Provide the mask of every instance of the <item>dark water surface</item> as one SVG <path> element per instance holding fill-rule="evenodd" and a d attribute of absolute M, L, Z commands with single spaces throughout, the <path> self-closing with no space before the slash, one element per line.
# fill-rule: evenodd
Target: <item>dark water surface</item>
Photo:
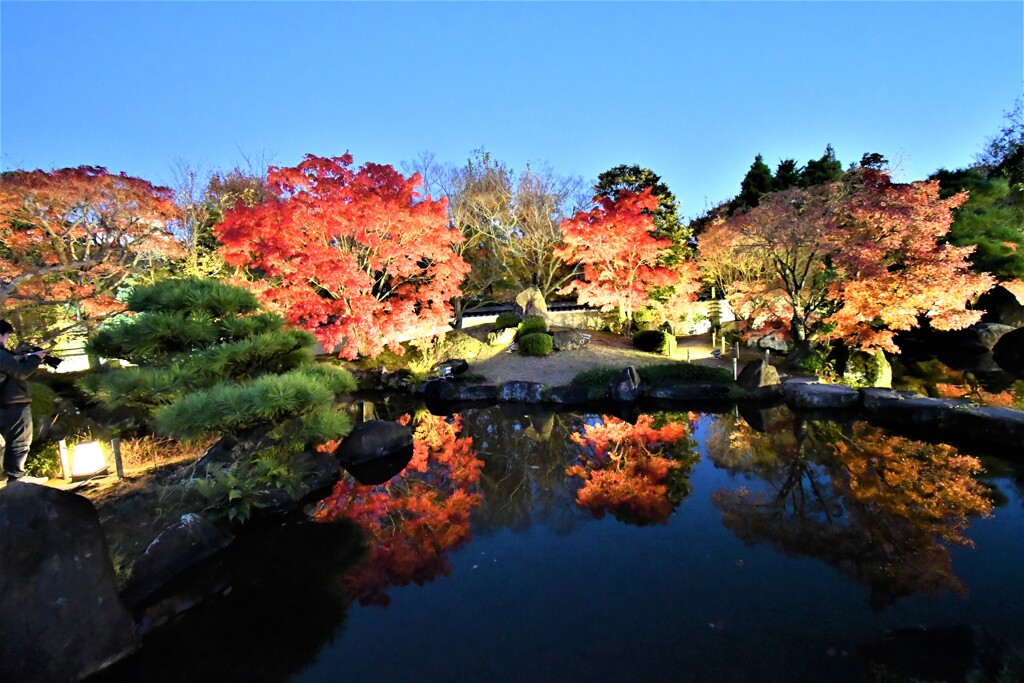
<path fill-rule="evenodd" d="M 233 596 L 249 610 L 240 618 L 206 606 L 184 616 L 183 632 L 209 632 L 228 647 L 195 656 L 245 659 L 244 666 L 225 661 L 193 674 L 166 671 L 172 649 L 155 637 L 137 671 L 148 680 L 198 680 L 220 668 L 246 675 L 216 674 L 219 680 L 368 681 L 829 681 L 900 680 L 925 670 L 935 680 L 962 680 L 963 662 L 975 657 L 1001 668 L 1024 643 L 1024 503 L 1014 469 L 986 456 L 987 473 L 972 476 L 960 453 L 895 437 L 868 425 L 800 421 L 783 408 L 757 414 L 768 433 L 756 432 L 739 414 L 652 414 L 651 430 L 672 422 L 687 430 L 668 447 L 649 443 L 652 453 L 675 463 L 659 490 L 637 473 L 590 507 L 577 504 L 582 476 L 567 476 L 566 468 L 581 462 L 602 471 L 591 442 L 570 444 L 570 435 L 606 421 L 601 416 L 531 412 L 521 407 L 464 409 L 454 421 L 420 415 L 412 421 L 434 420 L 409 468 L 358 512 L 346 504 L 355 485 L 325 503 L 320 518 L 349 519 L 366 531 L 370 552 L 343 576 L 329 570 L 344 544 L 313 536 L 302 549 L 279 550 L 292 558 L 259 593 Z M 871 678 L 883 641 L 902 659 L 904 677 Z M 401 505 L 384 500 L 405 492 L 413 496 Z"/>

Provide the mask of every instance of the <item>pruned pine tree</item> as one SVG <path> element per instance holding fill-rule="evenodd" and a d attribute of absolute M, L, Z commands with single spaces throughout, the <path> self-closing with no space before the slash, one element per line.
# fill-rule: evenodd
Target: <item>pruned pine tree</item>
<path fill-rule="evenodd" d="M 108 323 L 89 341 L 89 353 L 125 360 L 135 365 L 104 373 L 95 373 L 83 380 L 83 387 L 109 408 L 128 407 L 142 410 L 152 417 L 157 432 L 186 441 L 220 434 L 219 452 L 234 461 L 257 459 L 267 455 L 284 457 L 345 436 L 352 428 L 346 415 L 332 407 L 336 396 L 356 386 L 349 373 L 335 366 L 313 362 L 314 338 L 307 331 L 284 327 L 281 317 L 264 311 L 250 291 L 213 280 L 173 279 L 134 289 L 127 301 L 128 314 Z"/>

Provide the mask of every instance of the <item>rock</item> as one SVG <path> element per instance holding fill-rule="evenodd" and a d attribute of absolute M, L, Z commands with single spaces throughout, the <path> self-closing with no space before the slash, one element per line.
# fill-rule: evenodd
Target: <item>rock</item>
<path fill-rule="evenodd" d="M 400 391 L 408 391 L 416 383 L 412 372 L 406 369 L 400 369 L 392 373 L 383 373 L 380 379 L 381 386 L 385 389 Z"/>
<path fill-rule="evenodd" d="M 469 384 L 462 381 L 440 380 L 432 380 L 425 383 L 424 395 L 427 400 L 442 401 L 496 401 L 498 397 L 498 386 L 491 384 Z"/>
<path fill-rule="evenodd" d="M 1015 329 L 1011 326 L 994 323 L 980 323 L 968 329 L 975 337 L 977 344 L 985 348 L 986 350 L 991 351 L 1002 336 Z"/>
<path fill-rule="evenodd" d="M 571 385 L 552 387 L 547 397 L 547 401 L 551 403 L 566 405 L 572 405 L 585 404 L 591 401 L 588 387 Z"/>
<path fill-rule="evenodd" d="M 1018 328 L 1024 327 L 1024 304 L 1011 292 L 1002 285 L 997 285 L 980 296 L 974 308 L 985 311 L 982 318 L 982 323 L 996 323 Z"/>
<path fill-rule="evenodd" d="M 636 369 L 632 366 L 628 366 L 621 371 L 608 382 L 609 393 L 611 400 L 618 402 L 632 402 L 636 401 L 640 394 L 640 379 Z"/>
<path fill-rule="evenodd" d="M 553 342 L 553 347 L 555 351 L 569 351 L 576 350 L 585 346 L 589 343 L 589 337 L 586 337 L 575 328 L 570 330 L 560 330 L 552 332 Z"/>
<path fill-rule="evenodd" d="M 1013 449 L 1019 449 L 1024 442 L 1024 411 L 1007 408 L 989 407 L 972 407 L 946 411 L 941 417 L 940 422 L 942 429 L 958 435 L 968 434 L 974 439 L 1007 446 Z"/>
<path fill-rule="evenodd" d="M 343 441 L 334 454 L 343 467 L 365 463 L 376 459 L 392 457 L 412 451 L 413 445 L 413 433 L 408 427 L 394 422 L 381 420 L 371 420 L 358 425 Z"/>
<path fill-rule="evenodd" d="M 777 369 L 762 359 L 759 359 L 747 364 L 739 374 L 737 379 L 737 383 L 740 387 L 749 391 L 753 391 L 761 387 L 776 385 L 780 384 L 779 375 Z"/>
<path fill-rule="evenodd" d="M 453 376 L 459 375 L 465 373 L 469 368 L 469 363 L 463 359 L 452 359 L 440 362 L 433 365 L 430 370 L 431 374 L 438 377 Z"/>
<path fill-rule="evenodd" d="M 898 405 L 903 401 L 916 398 L 924 398 L 921 394 L 909 391 L 895 390 L 888 388 L 865 388 L 860 390 L 861 398 L 861 402 L 866 411 L 870 413 L 877 413 L 886 410 L 889 406 Z"/>
<path fill-rule="evenodd" d="M 685 401 L 714 400 L 730 399 L 730 385 L 719 383 L 698 383 L 682 380 L 662 380 L 648 389 L 646 395 L 652 398 Z"/>
<path fill-rule="evenodd" d="M 890 387 L 892 380 L 892 369 L 882 350 L 877 349 L 870 352 L 855 350 L 844 352 L 841 364 L 842 377 L 845 384 L 857 387 Z"/>
<path fill-rule="evenodd" d="M 520 381 L 513 381 L 501 385 L 498 391 L 498 401 L 505 403 L 540 403 L 542 399 L 542 393 L 543 385 L 539 383 Z"/>
<path fill-rule="evenodd" d="M 95 673 L 132 652 L 137 646 L 134 622 L 118 596 L 114 570 L 95 509 L 86 498 L 43 486 L 14 482 L 0 490 L 0 664 L 0 681 L 74 681 Z"/>
<path fill-rule="evenodd" d="M 1007 372 L 1024 378 L 1024 327 L 1009 332 L 1003 334 L 993 347 L 992 355 L 997 364 Z"/>
<path fill-rule="evenodd" d="M 874 394 L 863 400 L 866 413 L 885 422 L 894 422 L 921 427 L 939 428 L 950 412 L 972 407 L 970 402 L 956 399 L 937 399 L 914 395 L 907 397 L 886 397 L 880 394 Z"/>
<path fill-rule="evenodd" d="M 134 564 L 131 578 L 123 593 L 124 600 L 135 610 L 162 588 L 186 571 L 231 544 L 234 539 L 232 535 L 196 513 L 188 513 L 162 531 L 150 544 Z"/>
<path fill-rule="evenodd" d="M 822 384 L 797 380 L 789 380 L 783 386 L 787 402 L 792 408 L 805 409 L 841 409 L 855 407 L 860 401 L 860 395 L 858 391 L 843 385 Z"/>
<path fill-rule="evenodd" d="M 298 508 L 305 501 L 322 493 L 326 494 L 339 479 L 340 473 L 337 460 L 330 454 L 313 451 L 305 451 L 291 456 L 291 463 L 295 470 L 304 473 L 302 479 L 291 492 L 280 489 L 271 490 L 258 497 L 253 512 L 253 518 L 264 518 L 278 516 Z M 350 463 L 347 468 L 357 466 Z"/>
<path fill-rule="evenodd" d="M 530 315 L 539 315 L 547 318 L 548 311 L 543 294 L 538 288 L 532 287 L 526 289 L 516 296 L 515 300 L 517 311 L 522 319 Z"/>
<path fill-rule="evenodd" d="M 490 332 L 487 337 L 488 344 L 492 346 L 507 346 L 512 343 L 515 339 L 518 331 L 516 327 L 510 327 Z"/>

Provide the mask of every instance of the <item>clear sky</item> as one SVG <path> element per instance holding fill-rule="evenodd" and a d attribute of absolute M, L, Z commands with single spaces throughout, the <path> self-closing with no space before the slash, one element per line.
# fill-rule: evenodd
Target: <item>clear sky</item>
<path fill-rule="evenodd" d="M 400 164 L 429 149 L 441 162 L 463 162 L 480 146 L 515 168 L 528 161 L 589 179 L 620 163 L 652 168 L 675 192 L 687 217 L 734 194 L 757 152 L 773 167 L 781 158 L 816 159 L 830 142 L 845 165 L 869 151 L 886 155 L 902 180 L 922 179 L 938 168 L 968 165 L 1024 90 L 1024 2 L 789 2 L 520 3 L 180 2 L 1 2 L 0 13 L 0 159 L 3 169 L 98 165 L 168 185 L 178 160 L 200 169 L 229 169 L 247 158 L 294 166 L 306 152 L 328 157 L 350 151 L 357 161 Z"/>

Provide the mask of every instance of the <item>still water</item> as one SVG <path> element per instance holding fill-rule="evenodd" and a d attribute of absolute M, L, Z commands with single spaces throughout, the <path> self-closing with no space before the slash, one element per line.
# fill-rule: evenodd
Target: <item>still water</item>
<path fill-rule="evenodd" d="M 1024 635 L 1024 516 L 1019 473 L 991 454 L 973 454 L 907 439 L 868 425 L 799 420 L 784 408 L 765 411 L 623 415 L 553 413 L 503 406 L 468 409 L 442 417 L 420 411 L 406 419 L 416 430 L 416 452 L 406 470 L 383 486 L 365 487 L 348 478 L 318 507 L 319 524 L 282 529 L 280 543 L 264 537 L 249 563 L 250 584 L 186 615 L 179 625 L 152 639 L 134 667 L 145 680 L 394 681 L 786 681 L 963 680 L 964 667 L 980 661 L 992 672 L 1013 664 Z"/>

